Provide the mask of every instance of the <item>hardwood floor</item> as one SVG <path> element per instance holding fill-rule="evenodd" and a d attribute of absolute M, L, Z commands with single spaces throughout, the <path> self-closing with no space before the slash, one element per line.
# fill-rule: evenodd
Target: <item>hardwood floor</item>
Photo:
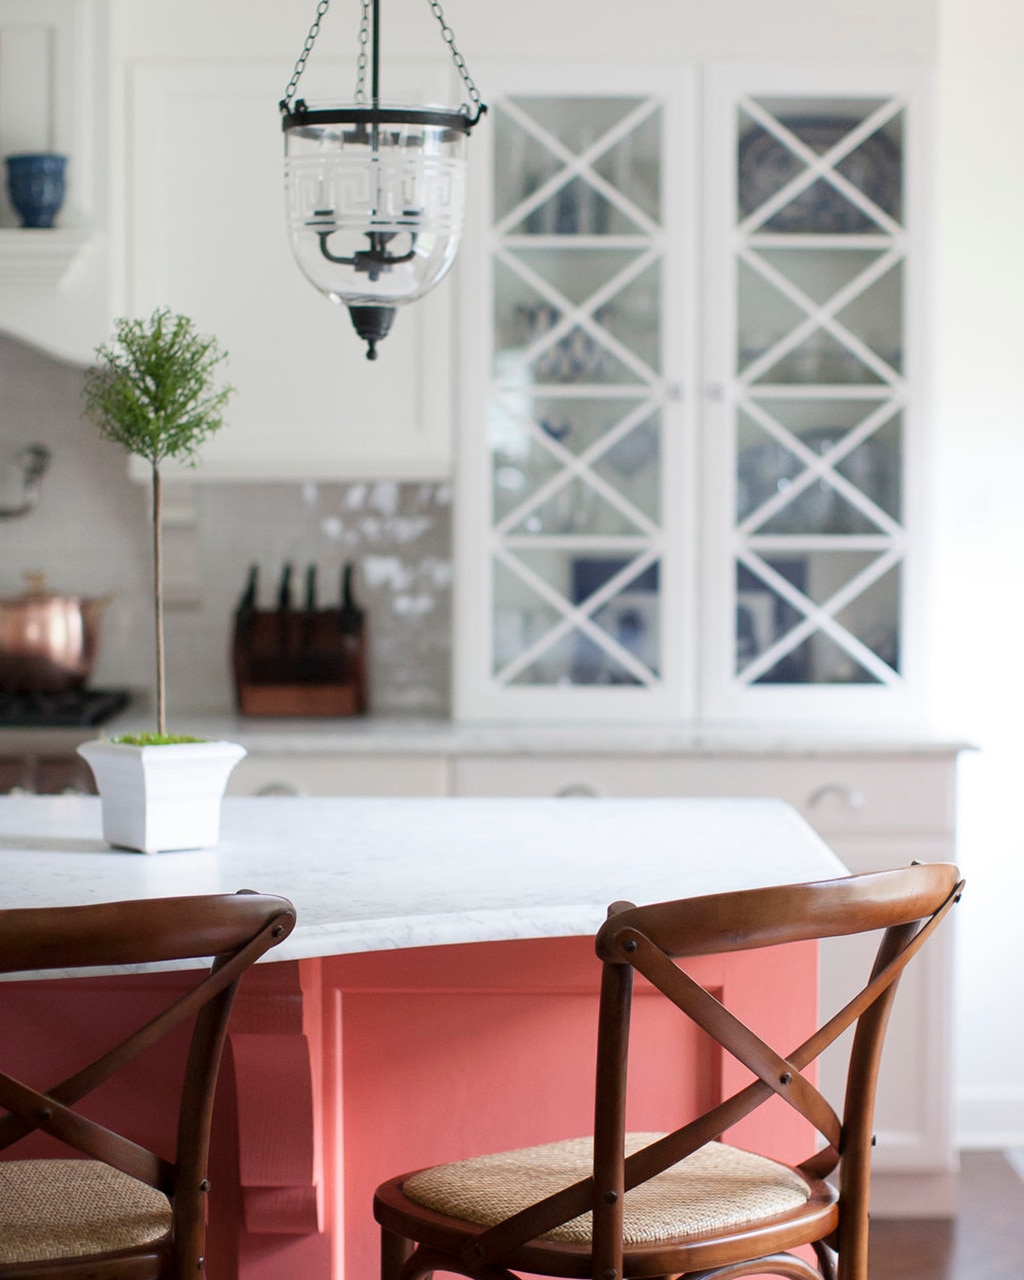
<path fill-rule="evenodd" d="M 875 1220 L 871 1226 L 870 1280 L 1019 1280 L 1024 1273 L 1024 1177 L 1003 1154 L 996 1152 L 965 1152 L 962 1157 L 958 1216 L 953 1220 Z"/>

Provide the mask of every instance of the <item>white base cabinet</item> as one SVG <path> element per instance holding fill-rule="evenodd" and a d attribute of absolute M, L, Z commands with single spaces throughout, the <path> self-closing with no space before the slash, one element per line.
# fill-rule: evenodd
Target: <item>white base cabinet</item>
<path fill-rule="evenodd" d="M 361 796 L 441 796 L 448 793 L 449 766 L 444 756 L 422 755 L 270 755 L 249 755 L 236 768 L 230 780 L 226 795 Z"/>

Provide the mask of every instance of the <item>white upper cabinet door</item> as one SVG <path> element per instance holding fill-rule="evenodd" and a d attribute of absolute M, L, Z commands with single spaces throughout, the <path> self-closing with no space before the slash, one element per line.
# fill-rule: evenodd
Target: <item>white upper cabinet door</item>
<path fill-rule="evenodd" d="M 923 388 L 926 102 L 923 71 L 808 66 L 705 69 L 702 220 L 695 215 L 692 80 L 686 69 L 636 75 L 599 69 L 490 71 L 489 158 L 476 165 L 470 251 L 463 262 L 458 553 L 459 605 L 456 714 L 461 718 L 832 721 L 909 717 L 920 710 L 922 569 L 919 543 Z M 699 324 L 704 394 L 691 394 Z"/>
<path fill-rule="evenodd" d="M 306 281 L 292 257 L 285 221 L 283 149 L 278 106 L 287 78 L 280 63 L 241 60 L 137 65 L 132 72 L 130 111 L 129 310 L 141 316 L 162 305 L 193 317 L 200 332 L 214 335 L 229 357 L 224 376 L 235 388 L 224 429 L 204 447 L 201 469 L 185 473 L 191 479 L 410 479 L 447 477 L 451 466 L 451 388 L 450 281 L 443 281 L 429 297 L 397 312 L 394 327 L 371 364 L 344 308 L 333 305 Z M 400 97 L 434 102 L 448 97 L 447 82 L 437 86 L 438 70 L 389 64 L 390 80 L 402 82 Z M 353 69 L 325 62 L 301 81 L 301 92 L 311 100 L 338 96 L 337 81 L 347 85 Z"/>
<path fill-rule="evenodd" d="M 694 505 L 685 496 L 693 464 L 692 396 L 686 397 L 693 362 L 693 144 L 691 79 L 680 70 L 627 74 L 596 68 L 510 70 L 496 66 L 480 73 L 490 95 L 486 157 L 474 157 L 461 304 L 461 391 L 457 540 L 459 598 L 456 713 L 463 720 L 501 718 L 537 720 L 622 717 L 669 721 L 692 714 Z"/>
<path fill-rule="evenodd" d="M 716 719 L 907 718 L 916 708 L 920 678 L 921 555 L 910 534 L 922 527 L 919 505 L 923 317 L 922 290 L 926 189 L 920 169 L 927 112 L 922 73 L 894 68 L 735 68 L 712 69 L 706 99 L 706 391 L 703 438 L 706 446 L 705 540 L 703 673 L 704 715 Z"/>

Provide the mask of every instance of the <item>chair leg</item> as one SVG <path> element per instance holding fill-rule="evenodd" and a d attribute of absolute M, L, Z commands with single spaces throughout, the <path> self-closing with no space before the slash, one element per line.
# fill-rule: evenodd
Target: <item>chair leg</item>
<path fill-rule="evenodd" d="M 403 1237 L 396 1235 L 387 1240 L 389 1233 L 382 1230 L 382 1280 L 430 1280 L 436 1271 L 444 1272 L 465 1277 L 469 1280 L 520 1280 L 519 1276 L 504 1268 L 488 1264 L 479 1268 L 467 1267 L 457 1255 L 444 1253 L 422 1245 L 414 1245 Z"/>
<path fill-rule="evenodd" d="M 382 1228 L 381 1235 L 381 1280 L 400 1280 L 405 1264 L 413 1252 L 413 1241 Z"/>
<path fill-rule="evenodd" d="M 836 1280 L 836 1253 L 825 1240 L 813 1242 L 813 1247 L 816 1255 L 823 1280 Z"/>
<path fill-rule="evenodd" d="M 740 1280 L 744 1277 L 764 1276 L 768 1275 L 782 1277 L 786 1280 L 822 1280 L 822 1274 L 809 1263 L 792 1254 L 780 1253 L 745 1262 L 725 1265 L 696 1272 L 686 1272 L 679 1280 Z"/>

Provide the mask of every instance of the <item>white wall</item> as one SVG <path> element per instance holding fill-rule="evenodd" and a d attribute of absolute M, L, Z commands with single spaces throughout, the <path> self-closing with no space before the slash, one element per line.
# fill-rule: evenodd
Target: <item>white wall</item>
<path fill-rule="evenodd" d="M 932 55 L 936 30 L 935 0 L 776 0 L 769 4 L 756 0 L 639 0 L 625 6 L 595 4 L 593 0 L 464 0 L 445 0 L 444 10 L 469 64 L 496 57 L 558 61 L 578 59 L 634 63 L 743 58 L 799 59 L 809 56 L 855 60 L 874 58 L 910 59 Z M 210 56 L 223 50 L 238 56 L 281 57 L 283 89 L 316 9 L 315 0 L 109 0 L 118 49 L 154 58 Z M 391 0 L 384 6 L 382 40 L 385 56 L 418 56 L 444 50 L 425 0 Z M 331 52 L 345 54 L 354 50 L 359 14 L 358 0 L 335 0 L 323 23 L 314 58 Z"/>
<path fill-rule="evenodd" d="M 934 709 L 941 723 L 980 746 L 962 762 L 960 858 L 969 883 L 959 920 L 958 1131 L 965 1146 L 1024 1142 L 1024 1007 L 1018 978 L 1024 960 L 1018 895 L 1024 892 L 1024 836 L 1019 805 L 1024 769 L 1022 646 L 1024 627 L 1021 562 L 1024 550 L 1024 256 L 1019 245 L 1024 173 L 1019 142 L 1024 125 L 1024 79 L 1019 72 L 1024 40 L 1024 8 L 1011 0 L 941 0 L 938 78 L 938 150 L 933 487 L 933 566 Z"/>

